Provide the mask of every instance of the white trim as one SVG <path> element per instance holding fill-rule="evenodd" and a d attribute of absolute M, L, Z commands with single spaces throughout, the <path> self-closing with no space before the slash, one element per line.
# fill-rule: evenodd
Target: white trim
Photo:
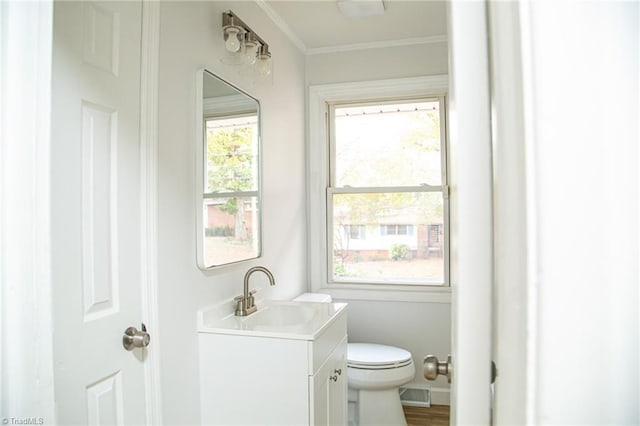
<path fill-rule="evenodd" d="M 448 87 L 448 75 L 436 75 L 422 77 L 354 82 L 309 86 L 309 121 L 307 141 L 307 200 L 309 211 L 307 224 L 309 245 L 308 250 L 308 280 L 311 291 L 327 292 L 328 286 L 326 259 L 326 225 L 327 221 L 326 204 L 326 186 L 329 181 L 326 115 L 326 106 L 328 102 L 352 101 L 356 100 L 430 96 L 446 94 Z M 368 300 L 378 300 L 394 298 L 398 300 L 415 301 L 418 294 L 433 292 L 437 294 L 440 288 L 427 286 L 417 290 L 414 286 L 411 291 L 401 291 L 395 287 L 391 290 L 383 290 L 379 287 L 375 290 L 362 288 L 335 292 L 336 297 L 355 297 Z M 332 285 L 331 292 L 337 290 Z M 437 300 L 440 295 L 432 297 Z"/>
<path fill-rule="evenodd" d="M 262 9 L 273 22 L 287 37 L 304 55 L 307 49 L 303 42 L 295 33 L 289 26 L 281 16 L 263 0 L 254 0 L 257 5 Z"/>
<path fill-rule="evenodd" d="M 334 300 L 355 300 L 378 301 L 401 302 L 434 303 L 450 304 L 452 299 L 451 294 L 451 289 L 448 287 L 426 286 L 420 289 L 410 286 L 394 286 L 393 291 L 387 290 L 380 290 L 380 285 L 359 286 L 346 284 L 341 284 L 339 287 L 335 285 L 331 287 L 322 287 L 313 291 L 318 293 L 329 294 Z"/>
<path fill-rule="evenodd" d="M 450 405 L 451 395 L 450 388 L 431 387 L 429 388 L 430 392 L 430 401 L 431 405 Z"/>
<path fill-rule="evenodd" d="M 34 2 L 0 2 L 0 270 L 0 369 L 2 377 L 0 381 L 0 419 L 41 418 L 45 424 L 56 424 L 53 373 L 53 343 L 51 269 L 50 170 L 51 64 L 53 29 L 53 3 L 49 1 Z"/>
<path fill-rule="evenodd" d="M 539 249 L 537 213 L 539 208 L 536 197 L 538 191 L 536 167 L 535 129 L 534 98 L 534 86 L 535 76 L 533 70 L 533 37 L 531 23 L 532 15 L 531 4 L 526 1 L 518 1 L 517 6 L 519 14 L 522 72 L 522 101 L 523 133 L 521 137 L 524 142 L 524 174 L 527 203 L 525 208 L 526 222 L 525 240 L 526 250 L 525 281 L 526 291 L 526 304 L 522 305 L 526 312 L 526 367 L 524 390 L 524 416 L 526 424 L 535 424 L 539 422 L 536 411 L 538 405 L 537 396 L 537 373 L 539 368 L 538 361 L 538 290 L 540 265 L 538 263 Z M 501 402 L 501 395 L 497 395 L 496 402 Z"/>
<path fill-rule="evenodd" d="M 491 324 L 492 315 L 493 249 L 491 134 L 491 115 L 486 0 L 474 2 L 463 0 L 448 1 L 448 29 L 450 33 L 449 73 L 451 80 L 449 118 L 449 139 L 452 156 L 452 196 L 456 213 L 456 279 L 452 281 L 452 350 L 454 369 L 451 399 L 451 424 L 491 424 L 490 400 Z"/>
<path fill-rule="evenodd" d="M 447 185 L 433 185 L 425 184 L 420 186 L 391 186 L 369 187 L 353 187 L 349 186 L 328 188 L 331 194 L 355 194 L 378 193 L 403 193 L 422 192 L 426 193 L 435 192 L 441 193 L 446 190 Z"/>
<path fill-rule="evenodd" d="M 448 83 L 449 79 L 447 75 L 432 75 L 434 76 L 414 77 L 394 79 L 376 80 L 360 82 L 349 82 L 310 86 L 309 91 L 310 102 L 313 104 L 319 101 L 323 104 L 332 101 L 339 101 L 352 100 L 358 98 L 373 98 L 421 96 L 432 96 L 442 94 L 448 90 Z"/>
<path fill-rule="evenodd" d="M 203 119 L 204 107 L 204 103 L 200 101 L 203 97 L 203 86 L 204 76 L 207 71 L 205 69 L 201 69 L 196 72 L 194 107 L 194 114 L 195 156 L 194 173 L 196 193 L 196 203 L 195 207 L 196 215 L 196 247 L 197 265 L 202 270 L 207 270 L 205 246 L 204 213 L 203 207 L 204 179 L 204 159 L 205 154 L 203 145 L 204 131 L 205 124 Z"/>
<path fill-rule="evenodd" d="M 360 50 L 388 48 L 429 44 L 447 43 L 447 35 L 442 35 L 407 38 L 403 39 L 347 44 L 332 46 L 327 46 L 312 48 L 308 48 L 303 41 L 277 12 L 267 3 L 263 0 L 253 0 L 265 13 L 271 20 L 298 49 L 304 55 L 330 54 L 331 53 L 346 52 Z"/>
<path fill-rule="evenodd" d="M 158 160 L 158 83 L 160 8 L 160 3 L 153 0 L 142 0 L 141 70 L 141 118 L 140 122 L 141 168 L 141 210 L 141 287 L 142 317 L 152 338 L 144 365 L 145 375 L 146 417 L 148 425 L 162 424 L 162 405 L 160 363 L 160 335 L 159 328 L 157 244 L 158 236 L 157 228 L 158 200 L 157 188 Z"/>
<path fill-rule="evenodd" d="M 537 424 L 530 412 L 535 405 L 527 403 L 527 399 L 535 395 L 526 390 L 531 386 L 535 369 L 527 368 L 527 361 L 535 357 L 534 342 L 535 330 L 529 331 L 528 316 L 535 315 L 534 300 L 528 295 L 529 279 L 538 269 L 528 262 L 536 256 L 535 232 L 531 232 L 535 224 L 533 190 L 535 183 L 531 161 L 535 158 L 531 145 L 532 137 L 526 133 L 531 131 L 530 117 L 525 115 L 528 100 L 523 95 L 533 86 L 527 80 L 533 66 L 525 64 L 531 56 L 525 50 L 529 18 L 521 19 L 525 2 L 489 2 L 489 10 L 492 116 L 494 203 L 494 249 L 495 253 L 494 274 L 494 300 L 499 301 L 493 308 L 493 356 L 501 374 L 495 384 L 493 418 L 496 424 Z"/>
<path fill-rule="evenodd" d="M 414 46 L 428 44 L 432 44 L 447 43 L 447 35 L 437 35 L 439 36 L 418 37 L 394 40 L 388 40 L 372 42 L 348 44 L 314 48 L 309 48 L 304 51 L 304 54 L 309 55 L 325 54 L 361 50 L 374 49 L 391 48 L 409 46 Z"/>

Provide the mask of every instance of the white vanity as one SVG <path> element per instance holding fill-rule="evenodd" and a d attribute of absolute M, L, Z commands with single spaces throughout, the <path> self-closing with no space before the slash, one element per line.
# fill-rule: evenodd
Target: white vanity
<path fill-rule="evenodd" d="M 343 425 L 347 423 L 347 356 L 346 303 L 321 303 L 286 301 L 267 301 L 261 303 L 257 312 L 245 317 L 238 317 L 217 307 L 199 312 L 200 378 L 202 424 L 237 425 Z"/>

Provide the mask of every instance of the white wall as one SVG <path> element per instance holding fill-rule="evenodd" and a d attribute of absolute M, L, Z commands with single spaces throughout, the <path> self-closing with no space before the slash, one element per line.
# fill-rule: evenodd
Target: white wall
<path fill-rule="evenodd" d="M 535 402 L 532 421 L 538 424 L 637 424 L 640 420 L 638 275 L 639 159 L 640 9 L 637 2 L 532 2 L 524 16 L 525 34 L 530 44 L 528 56 L 531 74 L 525 74 L 525 81 L 530 90 L 528 165 L 533 236 L 528 245 L 533 252 L 530 287 L 535 301 L 530 300 L 533 320 L 530 326 L 535 348 L 533 387 L 531 396 Z"/>
<path fill-rule="evenodd" d="M 423 378 L 422 363 L 424 357 L 429 354 L 437 355 L 440 361 L 446 360 L 451 347 L 451 305 L 447 303 L 429 303 L 352 300 L 339 300 L 349 302 L 348 313 L 348 337 L 350 342 L 361 342 L 385 344 L 404 348 L 412 353 L 416 369 L 416 376 L 411 386 L 432 388 L 434 403 L 448 404 L 449 398 L 447 391 L 449 387 L 446 378 L 440 377 L 434 383 Z"/>
<path fill-rule="evenodd" d="M 640 52 L 640 8 L 637 2 L 520 2 L 492 5 L 492 61 L 494 68 L 495 179 L 497 262 L 504 261 L 497 270 L 497 345 L 498 367 L 496 424 L 640 424 L 640 395 L 639 226 Z M 503 220 L 509 206 L 510 220 Z"/>
<path fill-rule="evenodd" d="M 277 285 L 262 291 L 260 296 L 277 299 L 290 298 L 306 290 L 306 276 L 304 118 L 304 58 L 254 2 L 181 2 L 161 3 L 159 95 L 158 255 L 160 335 L 155 338 L 160 345 L 164 420 L 166 424 L 196 424 L 200 422 L 199 395 L 198 350 L 196 335 L 196 310 L 227 300 L 242 292 L 242 278 L 247 268 L 259 264 L 268 267 L 276 277 Z M 194 159 L 197 139 L 194 129 L 195 83 L 196 71 L 203 66 L 260 99 L 263 116 L 263 258 L 205 273 L 196 267 Z M 218 61 L 224 54 L 221 32 L 221 12 L 230 9 L 269 43 L 274 62 L 272 84 L 251 86 L 232 69 Z M 259 288 L 269 287 L 261 275 L 254 275 L 251 286 Z"/>
<path fill-rule="evenodd" d="M 447 303 L 430 303 L 360 300 L 350 299 L 345 301 L 349 303 L 348 333 L 350 342 L 368 342 L 392 345 L 402 347 L 410 351 L 413 355 L 416 366 L 416 376 L 412 386 L 434 388 L 433 398 L 436 403 L 448 403 L 448 385 L 446 379 L 441 377 L 434 382 L 425 381 L 422 374 L 422 360 L 428 354 L 435 354 L 442 360 L 451 352 L 451 305 Z M 307 85 L 313 85 L 410 77 L 447 74 L 448 55 L 446 42 L 419 45 L 308 55 L 306 61 L 306 75 Z"/>
<path fill-rule="evenodd" d="M 341 82 L 376 80 L 431 75 L 447 74 L 447 42 L 442 42 L 425 44 L 371 49 L 308 55 L 306 61 L 306 78 L 309 85 L 325 84 Z"/>
<path fill-rule="evenodd" d="M 51 136 L 50 131 L 53 2 L 0 2 L 0 286 L 0 416 L 7 424 L 14 419 L 40 418 L 49 423 L 55 423 L 53 363 L 51 252 L 51 234 L 49 209 L 51 193 L 50 186 Z"/>

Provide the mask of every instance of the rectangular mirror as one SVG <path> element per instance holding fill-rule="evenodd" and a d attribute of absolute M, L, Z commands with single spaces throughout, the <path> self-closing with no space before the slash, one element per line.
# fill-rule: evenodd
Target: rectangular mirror
<path fill-rule="evenodd" d="M 256 258 L 261 255 L 261 208 L 260 107 L 257 100 L 206 70 L 202 70 L 198 76 L 197 109 L 196 113 L 198 133 L 196 167 L 198 187 L 197 226 L 197 246 L 198 266 L 202 269 L 208 269 L 227 264 Z"/>

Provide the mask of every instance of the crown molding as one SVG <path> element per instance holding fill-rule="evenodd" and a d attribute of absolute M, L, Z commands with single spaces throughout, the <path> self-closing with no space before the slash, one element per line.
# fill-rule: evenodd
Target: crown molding
<path fill-rule="evenodd" d="M 274 23 L 289 39 L 303 54 L 306 54 L 307 48 L 303 42 L 295 33 L 278 13 L 273 10 L 264 0 L 254 0 L 257 5 L 261 8 Z"/>
<path fill-rule="evenodd" d="M 222 96 L 207 98 L 203 98 L 203 113 L 206 115 L 216 115 L 218 114 L 223 115 L 236 114 L 248 112 L 256 112 L 256 101 L 242 94 L 237 94 L 235 95 Z"/>
<path fill-rule="evenodd" d="M 408 46 L 427 44 L 447 43 L 447 35 L 442 35 L 440 36 L 421 37 L 393 40 L 389 40 L 377 42 L 358 43 L 324 47 L 307 49 L 305 52 L 306 55 L 310 55 L 334 53 L 359 50 L 374 49 Z"/>
<path fill-rule="evenodd" d="M 272 21 L 300 51 L 304 55 L 326 54 L 359 50 L 385 48 L 427 44 L 447 43 L 447 35 L 442 35 L 426 37 L 421 37 L 375 42 L 360 43 L 314 48 L 307 48 L 305 44 L 277 12 L 263 0 L 253 0 L 266 14 Z"/>

